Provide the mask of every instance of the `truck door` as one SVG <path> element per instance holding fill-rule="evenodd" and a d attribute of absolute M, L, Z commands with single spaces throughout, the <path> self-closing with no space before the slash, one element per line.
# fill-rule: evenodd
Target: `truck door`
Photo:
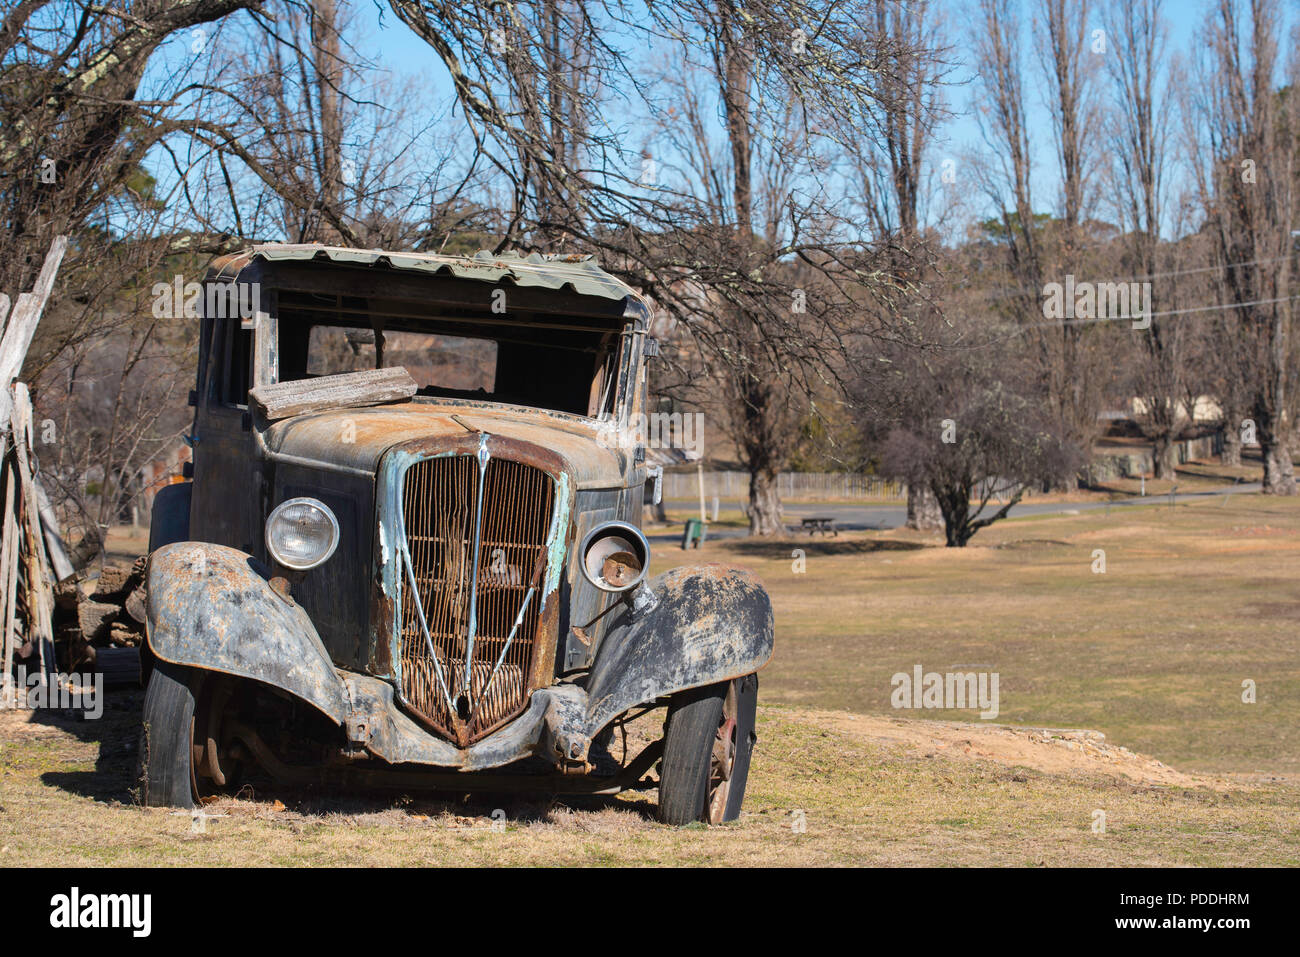
<path fill-rule="evenodd" d="M 236 317 L 210 319 L 210 331 L 196 411 L 193 449 L 194 473 L 190 525 L 191 539 L 230 546 L 258 557 L 262 555 L 261 502 L 262 485 L 261 462 L 255 446 L 247 395 L 252 383 L 254 331 Z"/>

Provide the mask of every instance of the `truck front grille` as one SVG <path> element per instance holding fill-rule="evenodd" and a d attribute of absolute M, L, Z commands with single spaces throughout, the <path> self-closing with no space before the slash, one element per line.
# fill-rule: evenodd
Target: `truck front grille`
<path fill-rule="evenodd" d="M 539 623 L 548 529 L 552 519 L 554 481 L 546 472 L 524 463 L 488 456 L 485 439 L 477 454 L 448 455 L 419 461 L 406 470 L 403 492 L 405 548 L 399 560 L 405 563 L 399 609 L 401 682 L 404 699 L 431 726 L 463 747 L 482 737 L 526 707 Z"/>

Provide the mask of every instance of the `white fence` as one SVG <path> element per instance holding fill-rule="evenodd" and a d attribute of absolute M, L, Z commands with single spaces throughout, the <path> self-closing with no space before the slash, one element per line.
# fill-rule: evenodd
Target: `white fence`
<path fill-rule="evenodd" d="M 887 481 L 877 477 L 848 473 L 827 473 L 785 472 L 778 475 L 778 493 L 782 500 L 796 501 L 800 499 L 830 500 L 835 499 L 889 499 L 906 500 L 906 486 L 902 483 Z M 722 500 L 748 500 L 749 473 L 740 471 L 710 471 L 703 474 L 705 499 L 710 501 L 715 496 Z M 696 471 L 665 473 L 664 497 L 669 499 L 699 500 L 699 481 Z"/>

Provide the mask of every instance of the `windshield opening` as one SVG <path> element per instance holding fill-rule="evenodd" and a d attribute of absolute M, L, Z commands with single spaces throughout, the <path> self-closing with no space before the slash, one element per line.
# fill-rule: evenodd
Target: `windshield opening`
<path fill-rule="evenodd" d="M 378 309 L 376 301 L 281 291 L 278 298 L 278 379 L 288 381 L 379 368 L 405 367 L 419 387 L 418 395 L 491 401 L 542 408 L 597 418 L 614 412 L 622 328 L 611 328 L 608 321 L 556 316 L 491 319 L 443 314 L 424 317 L 415 315 L 411 302 Z"/>

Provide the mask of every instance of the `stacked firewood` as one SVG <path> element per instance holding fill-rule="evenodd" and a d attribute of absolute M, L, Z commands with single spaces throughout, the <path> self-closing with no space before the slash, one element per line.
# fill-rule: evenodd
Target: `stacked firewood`
<path fill-rule="evenodd" d="M 61 650 L 65 649 L 70 671 L 90 670 L 97 662 L 97 648 L 137 648 L 142 640 L 145 618 L 145 592 L 143 582 L 147 558 L 141 557 L 132 565 L 106 564 L 97 577 L 72 577 L 55 586 L 55 607 L 54 624 L 56 642 Z"/>

